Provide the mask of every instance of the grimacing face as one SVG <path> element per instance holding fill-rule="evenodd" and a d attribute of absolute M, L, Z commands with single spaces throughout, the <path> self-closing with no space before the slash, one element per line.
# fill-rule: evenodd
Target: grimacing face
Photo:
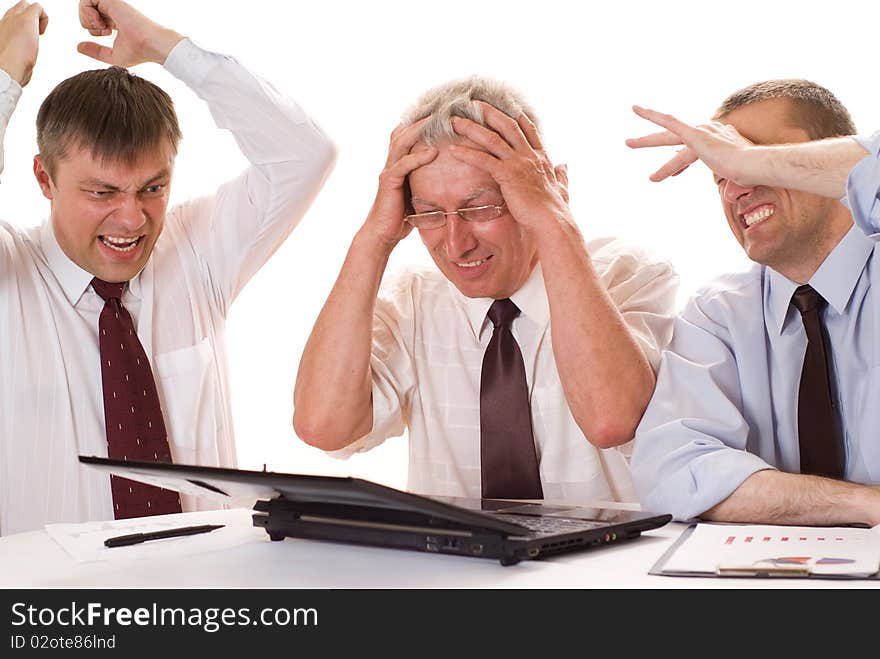
<path fill-rule="evenodd" d="M 150 154 L 146 154 L 133 166 L 114 161 L 103 161 L 92 156 L 89 150 L 78 145 L 69 149 L 67 155 L 56 163 L 54 176 L 50 177 L 39 156 L 34 158 L 34 172 L 44 196 L 50 200 L 52 225 L 57 241 L 66 255 L 82 269 L 108 282 L 127 282 L 143 269 L 163 229 L 173 171 L 174 153 L 170 145 L 162 145 Z"/>
<path fill-rule="evenodd" d="M 729 226 L 751 260 L 769 267 L 793 279 L 792 273 L 818 266 L 840 238 L 839 232 L 829 227 L 829 218 L 840 216 L 840 203 L 836 200 L 800 191 L 764 186 L 745 187 L 716 176 L 715 179 Z M 739 133 L 756 144 L 775 144 L 805 142 L 811 139 L 805 130 L 792 124 L 790 101 L 784 97 L 755 102 L 738 108 L 719 119 L 723 123 L 733 125 Z"/>
<path fill-rule="evenodd" d="M 508 297 L 522 287 L 537 262 L 537 251 L 532 236 L 506 211 L 499 218 L 483 223 L 466 222 L 458 215 L 447 215 L 446 226 L 434 229 L 419 229 L 420 236 L 439 270 L 467 297 L 501 299 Z M 448 145 L 440 144 L 435 160 L 409 173 L 412 209 L 417 213 L 440 210 L 449 212 L 461 208 L 500 204 L 504 202 L 499 186 L 488 173 L 454 158 L 448 151 Z M 476 148 L 474 143 L 464 139 L 457 143 Z M 428 148 L 418 143 L 411 151 Z"/>

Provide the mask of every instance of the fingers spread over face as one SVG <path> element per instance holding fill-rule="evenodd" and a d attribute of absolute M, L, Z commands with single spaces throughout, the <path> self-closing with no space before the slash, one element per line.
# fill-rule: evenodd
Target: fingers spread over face
<path fill-rule="evenodd" d="M 662 167 L 649 177 L 651 181 L 658 182 L 663 180 L 669 177 L 678 175 L 698 159 L 697 154 L 691 149 L 686 147 L 682 149 Z"/>
<path fill-rule="evenodd" d="M 635 105 L 631 109 L 639 116 L 677 135 L 684 136 L 689 132 L 695 130 L 692 126 L 679 120 L 672 115 L 662 113 Z"/>
<path fill-rule="evenodd" d="M 680 137 L 675 134 L 668 131 L 663 131 L 635 138 L 630 138 L 626 140 L 625 144 L 631 148 L 637 148 L 679 145 L 683 143 Z"/>

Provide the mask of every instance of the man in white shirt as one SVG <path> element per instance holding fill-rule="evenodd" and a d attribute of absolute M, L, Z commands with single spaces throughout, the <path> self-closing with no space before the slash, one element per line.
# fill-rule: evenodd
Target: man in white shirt
<path fill-rule="evenodd" d="M 629 441 L 652 391 L 660 351 L 669 338 L 677 278 L 671 267 L 610 239 L 585 241 L 568 206 L 566 166 L 553 167 L 544 149 L 533 113 L 516 91 L 497 81 L 475 78 L 448 83 L 426 93 L 392 135 L 388 158 L 372 210 L 353 241 L 342 270 L 318 318 L 301 359 L 295 391 L 294 428 L 303 440 L 343 458 L 409 430 L 409 489 L 426 494 L 483 497 L 498 468 L 485 461 L 487 419 L 484 407 L 486 356 L 496 335 L 487 314 L 503 299 L 515 303 L 511 332 L 521 352 L 527 401 L 518 409 L 503 409 L 501 427 L 493 426 L 493 435 L 513 436 L 514 416 L 525 413 L 532 467 L 541 481 L 534 494 L 507 497 L 579 500 L 634 500 L 625 453 L 619 449 Z M 438 269 L 409 272 L 379 288 L 390 252 L 416 226 Z"/>
<path fill-rule="evenodd" d="M 179 132 L 170 99 L 156 86 L 117 67 L 81 74 L 61 83 L 44 103 L 37 121 L 41 153 L 33 160 L 36 178 L 52 209 L 40 228 L 26 229 L 0 221 L 0 462 L 0 531 L 3 535 L 41 527 L 45 523 L 113 519 L 114 502 L 108 477 L 79 467 L 77 455 L 108 455 L 98 325 L 105 302 L 97 293 L 92 279 L 126 283 L 120 298 L 151 366 L 174 462 L 233 467 L 236 462 L 223 331 L 228 307 L 246 283 L 279 246 L 307 210 L 333 165 L 335 148 L 301 108 L 230 58 L 203 50 L 179 34 L 151 21 L 119 0 L 81 0 L 80 21 L 94 36 L 117 33 L 111 48 L 85 43 L 78 50 L 100 61 L 125 68 L 145 61 L 161 64 L 206 101 L 218 125 L 231 131 L 251 167 L 213 194 L 166 210 Z M 0 127 L 3 131 L 36 61 L 39 37 L 48 21 L 39 5 L 20 2 L 0 22 Z M 99 88 L 72 104 L 70 89 L 87 89 L 92 79 Z M 61 103 L 71 112 L 68 125 L 53 105 Z M 107 123 L 95 126 L 94 111 L 103 111 Z M 150 100 L 152 111 L 137 104 L 141 98 Z"/>

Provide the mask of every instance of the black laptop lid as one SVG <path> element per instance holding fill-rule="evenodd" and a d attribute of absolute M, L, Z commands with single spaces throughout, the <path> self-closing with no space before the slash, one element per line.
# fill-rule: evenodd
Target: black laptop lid
<path fill-rule="evenodd" d="M 126 461 L 79 455 L 79 462 L 100 471 L 192 495 L 204 496 L 227 501 L 243 498 L 255 499 L 281 497 L 294 502 L 342 505 L 416 513 L 457 524 L 516 535 L 527 531 L 524 527 L 466 508 L 399 490 L 358 478 L 292 474 L 149 462 Z"/>

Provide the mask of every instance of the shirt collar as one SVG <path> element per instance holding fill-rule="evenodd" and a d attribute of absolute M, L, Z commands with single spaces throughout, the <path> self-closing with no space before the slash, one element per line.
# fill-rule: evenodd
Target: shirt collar
<path fill-rule="evenodd" d="M 844 313 L 860 276 L 876 244 L 854 225 L 826 258 L 808 282 L 828 303 L 838 315 Z M 799 284 L 767 267 L 768 293 L 766 307 L 774 325 L 781 334 L 787 316 L 792 295 Z"/>
<path fill-rule="evenodd" d="M 40 244 L 49 266 L 60 285 L 66 297 L 72 306 L 76 306 L 84 293 L 89 288 L 94 275 L 81 268 L 66 255 L 58 243 L 53 229 L 50 217 L 42 223 L 40 233 Z M 141 293 L 140 272 L 129 283 L 128 290 L 135 298 L 140 299 Z"/>
<path fill-rule="evenodd" d="M 81 268 L 71 260 L 67 256 L 58 243 L 53 230 L 51 219 L 46 219 L 41 226 L 41 246 L 49 266 L 71 305 L 76 306 L 83 294 L 90 285 L 93 275 Z"/>
<path fill-rule="evenodd" d="M 536 264 L 523 286 L 510 297 L 520 310 L 522 316 L 527 318 L 533 322 L 539 327 L 546 327 L 550 319 L 550 312 L 540 264 Z M 448 282 L 454 297 L 464 309 L 475 338 L 479 338 L 487 318 L 487 313 L 494 300 L 490 298 L 469 298 L 460 293 L 452 282 Z"/>

